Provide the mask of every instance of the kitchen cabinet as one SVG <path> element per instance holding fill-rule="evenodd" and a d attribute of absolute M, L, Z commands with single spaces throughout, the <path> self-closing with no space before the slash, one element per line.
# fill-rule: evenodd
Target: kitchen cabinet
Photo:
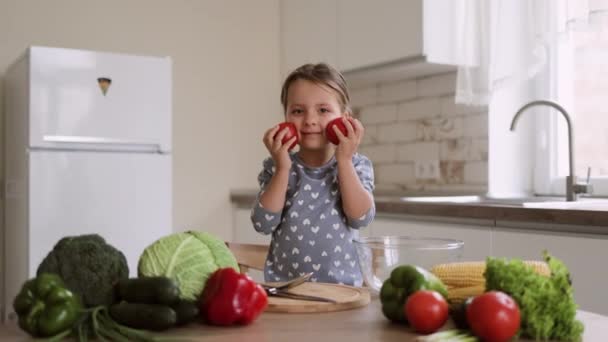
<path fill-rule="evenodd" d="M 338 0 L 337 5 L 337 51 L 338 65 L 343 70 L 351 70 L 363 67 L 385 63 L 410 56 L 423 55 L 423 1 L 383 0 L 379 1 L 359 0 Z"/>
<path fill-rule="evenodd" d="M 366 82 L 389 80 L 443 72 L 453 70 L 452 43 L 451 21 L 452 5 L 438 0 L 382 0 L 373 2 L 366 0 L 315 0 L 311 1 L 291 0 L 281 0 L 281 40 L 282 72 L 284 76 L 296 67 L 305 63 L 328 62 L 343 71 L 351 86 L 358 86 Z"/>
<path fill-rule="evenodd" d="M 603 264 L 608 258 L 608 236 L 550 232 L 542 232 L 519 228 L 510 228 L 497 226 L 494 233 L 492 245 L 494 255 L 502 257 L 515 257 L 525 259 L 540 260 L 542 251 L 546 250 L 564 262 L 570 271 L 574 289 L 574 297 L 580 309 L 606 315 L 608 311 L 608 296 L 603 295 L 604 288 L 608 281 L 608 275 Z"/>
<path fill-rule="evenodd" d="M 377 215 L 370 228 L 371 232 L 371 236 L 387 236 L 394 235 L 416 237 L 447 238 L 461 240 L 465 243 L 461 261 L 474 261 L 485 260 L 486 257 L 491 254 L 492 228 L 493 224 L 493 220 L 462 220 L 454 222 L 444 222 L 435 220 L 431 217 L 420 217 L 407 215 L 391 216 L 387 216 Z"/>

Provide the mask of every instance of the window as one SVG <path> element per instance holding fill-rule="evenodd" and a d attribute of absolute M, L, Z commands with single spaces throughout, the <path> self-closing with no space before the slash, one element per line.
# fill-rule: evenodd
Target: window
<path fill-rule="evenodd" d="M 549 66 L 545 75 L 540 77 L 541 93 L 547 95 L 566 108 L 573 122 L 574 149 L 574 172 L 580 182 L 586 181 L 588 169 L 591 169 L 591 182 L 594 188 L 593 195 L 608 196 L 608 20 L 606 14 L 596 16 L 593 22 L 581 29 L 569 30 L 566 44 L 555 44 L 549 54 Z M 538 127 L 549 127 L 544 133 L 546 144 L 541 143 L 537 152 L 538 160 L 542 160 L 541 164 L 548 166 L 536 169 L 535 182 L 535 191 L 540 194 L 563 194 L 565 190 L 565 178 L 568 174 L 568 140 L 565 120 L 560 114 L 539 116 Z"/>

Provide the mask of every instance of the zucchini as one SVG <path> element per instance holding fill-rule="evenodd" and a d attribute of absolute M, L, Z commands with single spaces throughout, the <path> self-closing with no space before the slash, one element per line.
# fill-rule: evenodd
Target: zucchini
<path fill-rule="evenodd" d="M 180 295 L 179 287 L 176 281 L 170 278 L 160 276 L 156 277 L 146 277 L 122 279 L 116 285 L 118 297 L 123 300 L 132 303 L 159 304 L 169 306 L 178 302 Z"/>
<path fill-rule="evenodd" d="M 159 331 L 165 330 L 176 325 L 177 321 L 177 316 L 175 311 L 170 307 L 157 304 L 147 304 L 122 302 L 120 303 L 111 305 L 109 311 L 111 317 L 118 323 L 132 328 Z"/>
<path fill-rule="evenodd" d="M 176 313 L 177 317 L 177 325 L 184 325 L 192 322 L 196 320 L 199 316 L 199 309 L 197 303 L 193 301 L 181 300 L 176 304 L 172 306 L 172 307 Z"/>

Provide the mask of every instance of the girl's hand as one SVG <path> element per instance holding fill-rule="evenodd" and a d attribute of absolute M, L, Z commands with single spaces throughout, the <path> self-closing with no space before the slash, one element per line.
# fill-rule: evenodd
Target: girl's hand
<path fill-rule="evenodd" d="M 337 126 L 332 127 L 340 142 L 337 147 L 335 153 L 337 161 L 343 160 L 346 161 L 351 161 L 354 154 L 356 153 L 364 135 L 364 127 L 358 119 L 343 117 L 342 119 L 347 130 L 347 134 L 346 136 L 339 130 Z"/>
<path fill-rule="evenodd" d="M 282 170 L 290 170 L 292 162 L 288 151 L 290 145 L 296 140 L 296 136 L 293 137 L 284 144 L 282 144 L 282 140 L 289 130 L 287 127 L 280 131 L 279 130 L 279 125 L 276 125 L 265 132 L 263 139 L 265 145 L 275 163 L 276 169 L 277 171 Z"/>

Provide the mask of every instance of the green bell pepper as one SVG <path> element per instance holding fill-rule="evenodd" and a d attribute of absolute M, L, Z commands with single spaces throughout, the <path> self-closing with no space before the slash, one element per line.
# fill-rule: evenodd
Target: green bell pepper
<path fill-rule="evenodd" d="M 18 316 L 19 327 L 33 336 L 38 337 L 46 337 L 53 336 L 66 330 L 72 327 L 79 315 L 82 307 L 79 299 L 71 291 L 67 289 L 60 277 L 58 275 L 45 273 L 38 276 L 25 282 L 21 290 L 14 300 L 13 307 Z"/>
<path fill-rule="evenodd" d="M 380 291 L 380 298 L 382 306 L 382 313 L 390 320 L 396 322 L 407 322 L 404 311 L 404 307 L 407 299 L 410 295 L 419 290 L 431 290 L 436 291 L 447 299 L 447 289 L 440 279 L 425 269 L 414 265 L 402 265 L 394 269 L 388 279 L 384 281 Z"/>

